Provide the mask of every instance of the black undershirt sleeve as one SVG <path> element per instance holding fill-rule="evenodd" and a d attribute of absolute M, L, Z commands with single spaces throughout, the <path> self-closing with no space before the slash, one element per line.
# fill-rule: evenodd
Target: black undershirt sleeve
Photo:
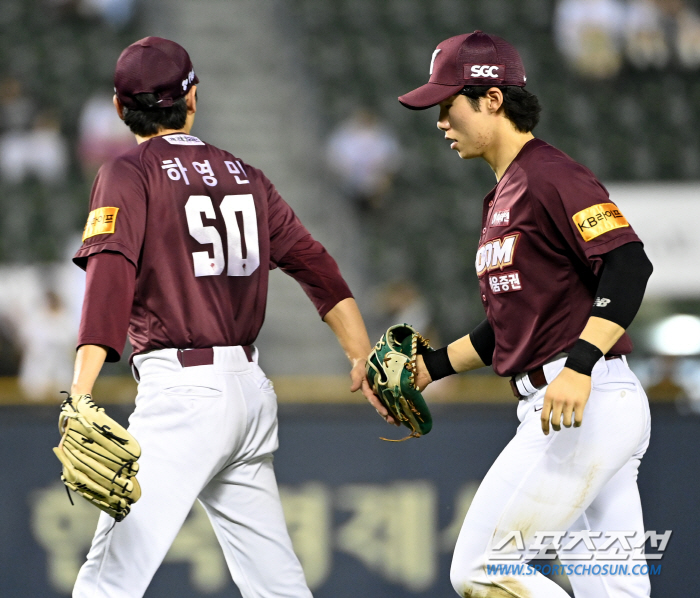
<path fill-rule="evenodd" d="M 487 319 L 484 319 L 469 335 L 473 346 L 483 363 L 488 366 L 492 364 L 495 347 L 495 337 L 493 329 Z"/>
<path fill-rule="evenodd" d="M 590 315 L 611 321 L 626 329 L 632 322 L 641 304 L 648 280 L 651 275 L 653 268 L 640 242 L 632 242 L 621 246 L 601 256 L 603 261 L 603 267 L 594 304 Z"/>

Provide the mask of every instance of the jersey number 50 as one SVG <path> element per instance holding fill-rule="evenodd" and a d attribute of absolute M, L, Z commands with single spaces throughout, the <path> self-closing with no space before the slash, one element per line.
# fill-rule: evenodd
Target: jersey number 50
<path fill-rule="evenodd" d="M 250 193 L 243 195 L 228 195 L 224 197 L 219 207 L 226 228 L 228 251 L 228 276 L 249 276 L 260 266 L 260 260 L 256 211 L 253 197 Z M 203 226 L 202 213 L 209 219 L 216 219 L 216 214 L 211 197 L 200 195 L 189 196 L 185 209 L 190 235 L 201 244 L 211 244 L 213 248 L 213 258 L 208 251 L 192 252 L 195 277 L 219 275 L 224 271 L 225 259 L 222 238 L 214 226 Z"/>

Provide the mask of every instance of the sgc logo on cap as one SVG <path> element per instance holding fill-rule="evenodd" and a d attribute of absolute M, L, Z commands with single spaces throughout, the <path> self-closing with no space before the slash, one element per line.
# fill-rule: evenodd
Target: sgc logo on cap
<path fill-rule="evenodd" d="M 464 66 L 464 78 L 488 78 L 499 79 L 503 78 L 504 69 L 504 65 L 488 65 L 466 64 Z"/>

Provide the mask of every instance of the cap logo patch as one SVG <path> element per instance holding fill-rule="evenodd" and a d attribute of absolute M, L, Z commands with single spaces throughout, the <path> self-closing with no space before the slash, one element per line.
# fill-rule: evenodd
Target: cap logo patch
<path fill-rule="evenodd" d="M 430 66 L 430 70 L 429 75 L 433 75 L 433 69 L 435 60 L 437 56 L 441 51 L 441 49 L 435 49 L 432 55 Z"/>
<path fill-rule="evenodd" d="M 192 69 L 188 74 L 186 78 L 182 80 L 182 87 L 183 91 L 187 91 L 188 85 L 194 80 L 195 74 L 194 69 Z"/>
<path fill-rule="evenodd" d="M 585 242 L 589 241 L 607 232 L 618 228 L 629 227 L 629 223 L 614 203 L 605 203 L 592 206 L 575 214 L 572 218 Z"/>
<path fill-rule="evenodd" d="M 115 232 L 116 219 L 119 208 L 115 207 L 101 207 L 90 212 L 87 221 L 82 238 L 83 242 L 87 239 L 94 236 L 102 234 L 111 234 Z"/>
<path fill-rule="evenodd" d="M 505 70 L 504 65 L 486 65 L 464 64 L 464 79 L 473 78 L 487 78 L 500 79 L 504 78 Z"/>

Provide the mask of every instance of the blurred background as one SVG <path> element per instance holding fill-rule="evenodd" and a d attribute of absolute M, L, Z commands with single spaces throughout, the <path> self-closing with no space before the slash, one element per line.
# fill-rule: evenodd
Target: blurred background
<path fill-rule="evenodd" d="M 50 448 L 59 439 L 54 427 L 61 390 L 69 387 L 85 277 L 69 260 L 79 246 L 93 178 L 101 163 L 136 144 L 111 105 L 115 59 L 126 45 L 150 34 L 171 38 L 188 48 L 199 77 L 199 110 L 193 133 L 264 170 L 313 233 L 337 259 L 357 298 L 374 339 L 393 323 L 410 322 L 440 346 L 466 333 L 484 317 L 473 267 L 481 218 L 481 199 L 496 182 L 486 163 L 460 161 L 436 129 L 437 109 L 414 113 L 401 107 L 396 97 L 427 81 L 431 52 L 444 38 L 478 29 L 503 36 L 519 48 L 528 74 L 528 89 L 539 97 L 544 113 L 535 133 L 595 171 L 642 239 L 655 268 L 642 309 L 630 329 L 636 348 L 629 362 L 648 390 L 654 417 L 652 440 L 639 479 L 648 529 L 674 530 L 660 574 L 651 580 L 655 596 L 692 595 L 695 533 L 699 533 L 700 333 L 700 0 L 171 0 L 0 0 L 0 477 L 0 595 L 65 597 L 88 548 L 96 515 L 86 504 L 68 504 Z M 260 338 L 261 364 L 274 381 L 280 401 L 281 443 L 276 465 L 292 536 L 315 596 L 451 596 L 449 561 L 461 521 L 480 479 L 516 429 L 515 406 L 507 382 L 487 371 L 440 382 L 429 389 L 436 423 L 431 436 L 396 445 L 377 439 L 388 432 L 360 398 L 349 395 L 345 357 L 299 287 L 281 273 L 273 271 L 266 323 Z M 238 596 L 205 516 L 195 509 L 146 596 Z M 125 421 L 133 406 L 135 386 L 125 359 L 107 366 L 96 390 L 97 399 Z"/>

